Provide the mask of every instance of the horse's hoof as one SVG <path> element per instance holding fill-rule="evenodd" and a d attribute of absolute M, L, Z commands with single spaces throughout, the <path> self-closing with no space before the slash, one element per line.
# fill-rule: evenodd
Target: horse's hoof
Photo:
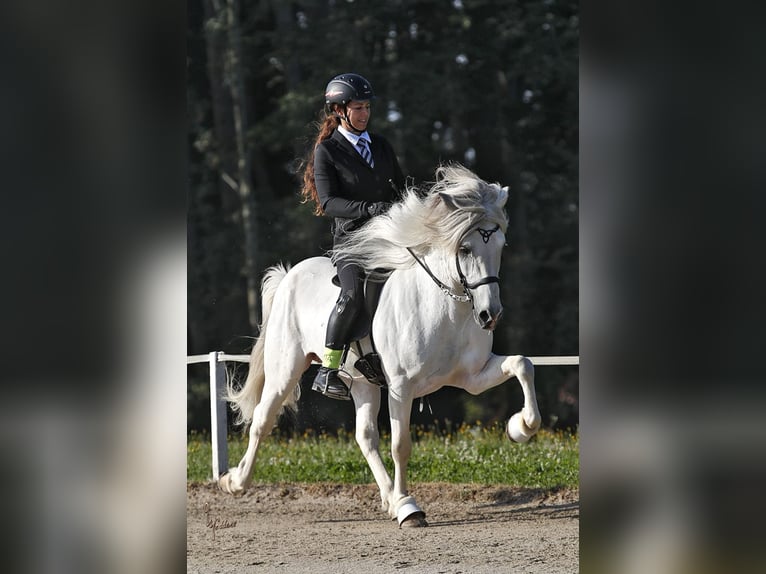
<path fill-rule="evenodd" d="M 219 489 L 226 493 L 236 496 L 244 495 L 245 489 L 243 488 L 233 488 L 231 481 L 231 475 L 228 471 L 221 475 L 220 475 L 217 482 Z"/>
<path fill-rule="evenodd" d="M 413 502 L 407 502 L 398 508 L 397 515 L 397 519 L 400 527 L 404 525 L 414 527 L 427 526 L 427 522 L 425 520 L 425 513 Z"/>
<path fill-rule="evenodd" d="M 532 429 L 525 424 L 521 412 L 518 412 L 510 418 L 506 426 L 506 433 L 509 438 L 515 442 L 520 443 L 525 443 L 535 434 L 537 429 Z"/>
<path fill-rule="evenodd" d="M 427 527 L 428 523 L 425 518 L 425 514 L 423 511 L 419 511 L 412 514 L 407 517 L 399 524 L 400 528 L 406 527 L 407 528 L 416 528 Z"/>
<path fill-rule="evenodd" d="M 225 472 L 218 477 L 217 482 L 218 488 L 222 491 L 231 494 L 230 485 L 230 481 L 231 477 L 229 473 Z"/>

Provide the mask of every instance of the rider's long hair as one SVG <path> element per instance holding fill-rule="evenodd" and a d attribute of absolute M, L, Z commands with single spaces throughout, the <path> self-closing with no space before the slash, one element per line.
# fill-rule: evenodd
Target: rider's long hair
<path fill-rule="evenodd" d="M 321 205 L 317 192 L 314 174 L 314 157 L 317 146 L 323 141 L 329 138 L 340 123 L 338 115 L 331 111 L 325 109 L 321 114 L 319 121 L 314 124 L 318 132 L 314 142 L 306 156 L 302 161 L 299 170 L 302 175 L 303 184 L 301 189 L 302 203 L 314 202 L 314 215 L 323 215 L 323 211 Z"/>

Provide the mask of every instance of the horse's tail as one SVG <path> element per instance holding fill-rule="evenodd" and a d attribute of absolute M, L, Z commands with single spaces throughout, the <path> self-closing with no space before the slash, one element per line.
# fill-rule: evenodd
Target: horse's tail
<path fill-rule="evenodd" d="M 262 282 L 262 312 L 263 318 L 259 335 L 251 352 L 248 375 L 244 384 L 239 390 L 234 390 L 233 381 L 229 381 L 227 385 L 227 400 L 231 402 L 232 408 L 236 416 L 235 424 L 244 425 L 251 422 L 255 408 L 260 401 L 265 381 L 264 360 L 264 350 L 266 331 L 274 297 L 279 286 L 289 270 L 289 266 L 278 264 L 268 269 Z M 285 407 L 295 410 L 298 397 L 292 394 L 285 401 Z"/>

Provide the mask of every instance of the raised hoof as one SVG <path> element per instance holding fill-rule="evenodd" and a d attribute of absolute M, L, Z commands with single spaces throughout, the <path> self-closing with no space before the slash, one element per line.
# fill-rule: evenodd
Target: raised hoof
<path fill-rule="evenodd" d="M 527 443 L 531 437 L 535 435 L 539 427 L 539 425 L 535 428 L 530 428 L 525 422 L 521 412 L 518 412 L 510 418 L 506 426 L 506 435 L 513 441 L 519 443 Z"/>

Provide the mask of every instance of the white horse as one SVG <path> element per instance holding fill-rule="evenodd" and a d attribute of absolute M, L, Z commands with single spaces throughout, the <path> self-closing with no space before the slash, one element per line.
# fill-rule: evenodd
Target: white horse
<path fill-rule="evenodd" d="M 356 412 L 355 437 L 379 487 L 383 511 L 407 525 L 426 525 L 425 514 L 407 490 L 407 466 L 411 451 L 410 418 L 413 400 L 449 385 L 477 394 L 516 376 L 524 392 L 524 407 L 507 422 L 506 431 L 513 440 L 523 443 L 538 431 L 541 420 L 535 394 L 533 364 L 523 356 L 499 356 L 492 353 L 492 332 L 502 312 L 498 277 L 508 220 L 503 209 L 507 199 L 507 188 L 487 183 L 460 165 L 438 167 L 434 186 L 424 196 L 411 190 L 385 214 L 372 219 L 331 256 L 358 262 L 368 270 L 390 269 L 372 325 L 373 342 L 380 356 L 388 388 L 394 479 L 388 474 L 380 454 L 377 421 L 382 391 L 352 366 L 360 353 L 352 344 L 346 363 Z M 219 478 L 219 486 L 225 491 L 237 495 L 248 489 L 259 444 L 271 431 L 282 406 L 296 406 L 301 374 L 322 355 L 327 319 L 340 291 L 331 281 L 335 271 L 329 257 L 313 257 L 288 270 L 280 265 L 269 269 L 262 284 L 263 326 L 251 355 L 249 376 L 239 392 L 230 387 L 228 397 L 243 424 L 250 422 L 248 449 L 238 465 Z M 365 354 L 371 349 L 368 336 L 361 343 Z"/>

